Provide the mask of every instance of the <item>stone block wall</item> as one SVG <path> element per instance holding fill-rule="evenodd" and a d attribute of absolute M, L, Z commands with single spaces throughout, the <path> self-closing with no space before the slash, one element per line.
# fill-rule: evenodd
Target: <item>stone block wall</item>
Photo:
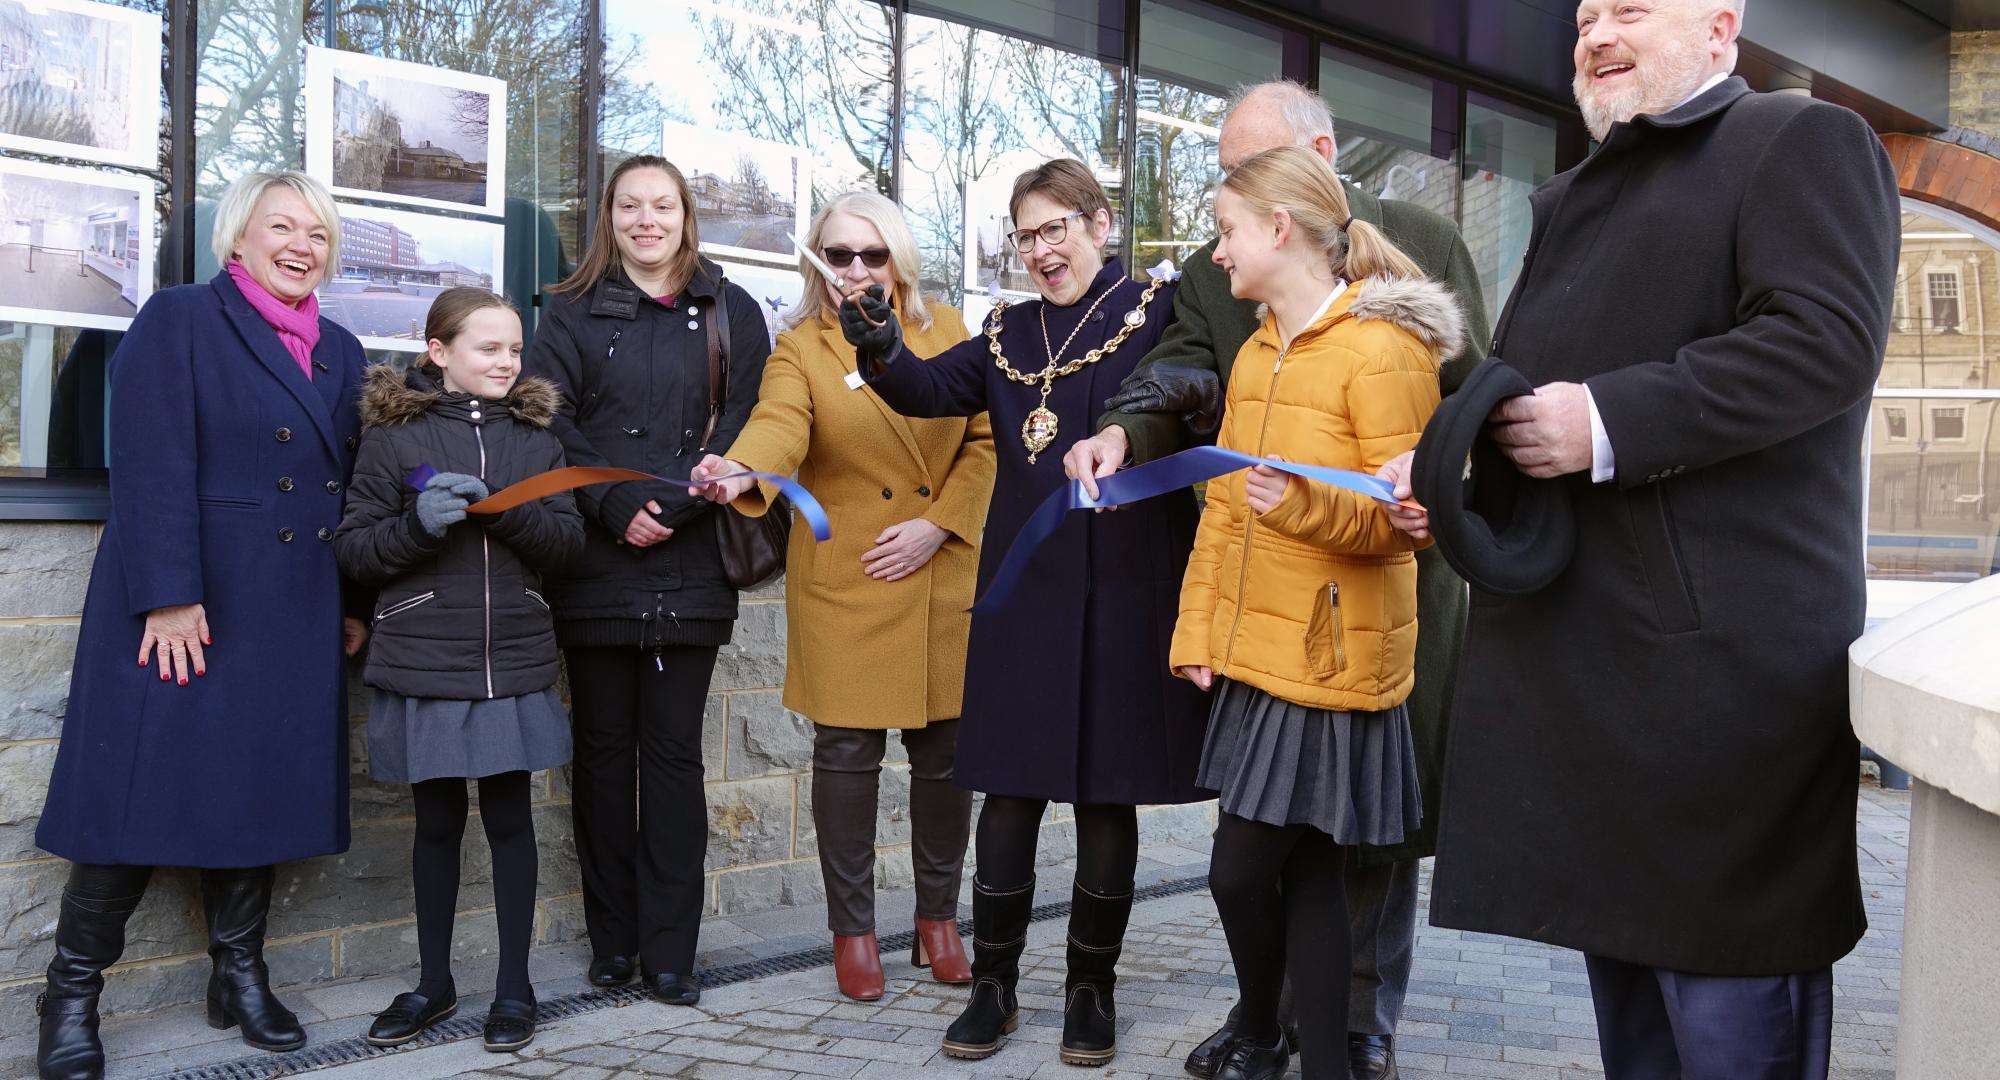
<path fill-rule="evenodd" d="M 33 1001 L 48 961 L 68 864 L 35 848 L 33 836 L 56 752 L 83 602 L 100 528 L 95 524 L 0 523 L 0 1031 L 32 1030 Z M 734 639 L 721 653 L 703 727 L 708 809 L 708 912 L 721 917 L 824 902 L 811 814 L 810 724 L 779 702 L 785 666 L 785 612 L 780 584 L 745 596 Z M 348 853 L 280 867 L 267 952 L 276 982 L 293 983 L 382 974 L 412 969 L 417 959 L 409 856 L 413 819 L 408 788 L 367 779 L 364 697 L 356 680 L 352 701 L 353 841 Z M 132 923 L 125 960 L 108 974 L 107 1010 L 128 1013 L 199 999 L 209 970 L 195 873 L 160 870 Z M 570 824 L 568 770 L 560 768 L 534 777 L 540 861 L 536 942 L 568 942 L 583 937 L 580 885 Z M 877 883 L 887 890 L 911 885 L 907 758 L 892 736 L 879 799 Z M 487 955 L 495 949 L 490 860 L 477 820 L 466 827 L 455 951 L 460 957 Z M 1144 810 L 1141 836 L 1180 841 L 1207 835 L 1212 823 L 1212 804 Z M 1041 856 L 1046 865 L 1074 855 L 1074 827 L 1065 807 L 1055 807 L 1045 825 Z"/>
<path fill-rule="evenodd" d="M 1950 119 L 1953 126 L 1973 130 L 1990 137 L 2000 138 L 2000 31 L 1965 31 L 1952 34 L 1948 98 Z"/>

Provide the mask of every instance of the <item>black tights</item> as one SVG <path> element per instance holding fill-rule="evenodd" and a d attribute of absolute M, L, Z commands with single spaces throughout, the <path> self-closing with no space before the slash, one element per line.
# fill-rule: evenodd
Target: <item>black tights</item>
<path fill-rule="evenodd" d="M 1307 825 L 1272 826 L 1222 812 L 1215 833 L 1209 885 L 1224 928 L 1240 988 L 1239 1033 L 1263 1046 L 1278 1039 L 1278 1000 L 1286 973 L 1290 972 L 1301 1044 L 1301 1068 L 1306 1078 L 1347 1076 L 1346 1031 L 1351 955 L 1343 866 L 1347 851 L 1326 834 Z"/>
<path fill-rule="evenodd" d="M 988 794 L 981 811 L 976 834 L 977 881 L 990 891 L 1006 892 L 1030 883 L 1034 875 L 1037 843 L 1048 800 Z M 1074 806 L 1078 856 L 1075 883 L 1102 896 L 1119 896 L 1132 891 L 1138 852 L 1136 808 L 1128 805 L 1078 804 Z"/>
<path fill-rule="evenodd" d="M 528 771 L 515 771 L 479 778 L 480 813 L 492 856 L 492 875 L 499 943 L 499 971 L 495 989 L 495 1000 L 536 1001 L 528 975 L 528 953 L 534 913 L 537 860 Z M 452 929 L 460 879 L 460 847 L 468 812 L 468 791 L 464 778 L 438 778 L 414 784 L 416 823 L 412 860 L 421 969 L 417 993 L 435 999 L 452 988 L 451 960 Z"/>

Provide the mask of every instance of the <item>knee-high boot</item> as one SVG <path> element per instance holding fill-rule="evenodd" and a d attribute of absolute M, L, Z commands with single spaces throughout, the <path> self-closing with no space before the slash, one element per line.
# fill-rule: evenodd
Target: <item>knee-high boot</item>
<path fill-rule="evenodd" d="M 208 1022 L 218 1030 L 240 1025 L 244 1041 L 253 1047 L 277 1053 L 302 1047 L 308 1038 L 294 1013 L 281 1004 L 270 989 L 263 948 L 274 875 L 273 867 L 202 870 L 201 881 L 213 968 L 207 991 Z"/>
<path fill-rule="evenodd" d="M 48 969 L 46 991 L 36 999 L 40 1018 L 37 1062 L 40 1080 L 101 1080 L 105 1071 L 105 1055 L 99 1036 L 99 1001 L 104 982 L 102 971 L 121 957 L 127 922 L 139 904 L 151 873 L 151 866 L 77 866 L 63 894 L 55 938 L 56 953 Z"/>
<path fill-rule="evenodd" d="M 1118 895 L 1099 895 L 1078 884 L 1074 886 L 1068 936 L 1064 1031 L 1059 1058 L 1067 1064 L 1097 1066 L 1110 1061 L 1116 1053 L 1115 1008 L 1113 997 L 1116 964 L 1122 952 L 1122 942 L 1134 899 L 1130 889 Z"/>
<path fill-rule="evenodd" d="M 998 1051 L 1005 1035 L 1015 1030 L 1019 1023 L 1016 989 L 1019 977 L 1019 961 L 1024 948 L 1034 900 L 1034 881 L 1002 893 L 989 890 L 975 876 L 973 903 L 974 922 L 971 997 L 965 1010 L 947 1029 L 942 1046 L 947 1056 L 973 1060 L 986 1058 Z"/>

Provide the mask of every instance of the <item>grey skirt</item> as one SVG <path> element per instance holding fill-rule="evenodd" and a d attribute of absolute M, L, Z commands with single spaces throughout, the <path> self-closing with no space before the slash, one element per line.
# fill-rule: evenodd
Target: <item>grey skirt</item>
<path fill-rule="evenodd" d="M 515 697 L 473 701 L 412 697 L 372 689 L 368 729 L 369 773 L 376 781 L 410 783 L 440 778 L 475 778 L 513 771 L 533 771 L 565 764 L 572 758 L 569 717 L 556 690 L 552 688 Z"/>
<path fill-rule="evenodd" d="M 1276 826 L 1304 824 L 1324 832 L 1341 844 L 1396 844 L 1420 824 L 1422 812 L 1409 716 L 1403 704 L 1381 712 L 1328 711 L 1295 704 L 1235 681 L 1218 678 L 1198 778 L 1199 786 L 1220 792 L 1220 810 L 1242 818 Z"/>

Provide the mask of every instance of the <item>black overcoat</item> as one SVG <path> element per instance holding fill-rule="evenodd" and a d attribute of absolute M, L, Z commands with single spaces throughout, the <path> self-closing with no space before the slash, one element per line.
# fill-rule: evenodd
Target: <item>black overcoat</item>
<path fill-rule="evenodd" d="M 1802 96 L 1756 94 L 1732 78 L 1674 111 L 1616 126 L 1593 157 L 1534 192 L 1530 253 L 1496 334 L 1495 351 L 1534 382 L 1584 381 L 1598 406 L 1616 461 L 1615 483 L 1568 476 L 1578 525 L 1574 562 L 1543 591 L 1509 598 L 1474 590 L 1457 700 L 1431 912 L 1436 925 L 1530 938 L 1642 964 L 1720 975 L 1792 974 L 1824 967 L 1848 951 L 1865 928 L 1855 854 L 1857 746 L 1848 722 L 1845 652 L 1864 620 L 1861 442 L 1868 401 L 1883 356 L 1899 242 L 1898 189 L 1882 145 L 1856 113 Z"/>
<path fill-rule="evenodd" d="M 1103 514 L 1073 512 L 1037 551 L 1006 605 L 972 618 L 955 781 L 972 791 L 1061 801 L 1126 805 L 1184 803 L 1214 797 L 1194 785 L 1207 716 L 1207 696 L 1169 671 L 1168 651 L 1198 515 L 1192 491 L 1181 491 Z M 1106 399 L 1157 340 L 1172 311 L 1172 285 L 1162 286 L 1147 306 L 1147 323 L 1100 361 L 1055 381 L 1047 406 L 1059 417 L 1058 437 L 1030 465 L 1021 426 L 1041 401 L 1039 388 L 1008 380 L 996 366 L 983 332 L 924 363 L 904 357 L 871 382 L 872 388 L 903 415 L 925 417 L 991 414 L 998 461 L 977 576 L 980 596 L 1024 522 L 1047 496 L 1067 482 L 1062 457 L 1077 440 L 1089 436 Z M 1029 300 L 1004 309 L 999 341 L 1010 366 L 1027 374 L 1047 364 L 1042 324 L 1057 347 L 1083 322 L 1063 361 L 1105 344 L 1137 305 L 1145 287 L 1126 278 L 1118 260 L 1111 260 L 1091 284 L 1086 299 L 1066 308 Z M 1090 302 L 1114 285 L 1116 290 L 1084 320 Z"/>
<path fill-rule="evenodd" d="M 62 738 L 36 837 L 39 847 L 76 862 L 245 868 L 344 851 L 349 843 L 346 666 L 342 651 L 342 589 L 332 543 L 358 439 L 363 352 L 354 335 L 322 317 L 311 379 L 224 272 L 209 282 L 165 289 L 150 296 L 122 340 L 110 364 L 109 438 L 111 509 L 97 550 L 84 610 Z M 149 610 L 202 603 L 214 643 L 206 647 L 207 673 L 182 688 L 135 662 Z"/>

